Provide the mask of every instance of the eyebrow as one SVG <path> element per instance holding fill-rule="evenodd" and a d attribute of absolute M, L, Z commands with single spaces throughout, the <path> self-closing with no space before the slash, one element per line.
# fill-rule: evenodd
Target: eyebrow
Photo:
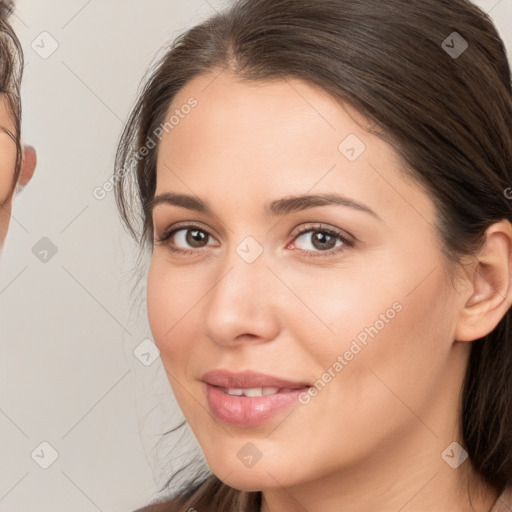
<path fill-rule="evenodd" d="M 335 205 L 347 207 L 369 214 L 382 221 L 379 215 L 363 203 L 358 202 L 345 196 L 335 193 L 326 193 L 324 194 L 303 195 L 287 196 L 270 202 L 264 205 L 264 209 L 266 216 L 271 217 L 292 213 L 319 206 Z M 146 215 L 150 216 L 158 205 L 165 204 L 173 205 L 203 213 L 213 213 L 208 203 L 196 197 L 190 195 L 167 192 L 158 195 L 146 203 L 145 210 Z"/>

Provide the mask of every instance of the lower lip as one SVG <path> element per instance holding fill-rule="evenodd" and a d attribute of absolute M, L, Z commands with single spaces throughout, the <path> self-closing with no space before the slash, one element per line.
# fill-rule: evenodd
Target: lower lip
<path fill-rule="evenodd" d="M 283 410 L 298 402 L 299 395 L 308 389 L 307 387 L 287 392 L 279 392 L 273 395 L 269 395 L 258 397 L 232 396 L 226 393 L 220 388 L 205 383 L 206 389 L 206 395 L 210 409 L 217 419 L 221 421 L 235 426 L 248 427 L 259 425 L 268 421 Z"/>

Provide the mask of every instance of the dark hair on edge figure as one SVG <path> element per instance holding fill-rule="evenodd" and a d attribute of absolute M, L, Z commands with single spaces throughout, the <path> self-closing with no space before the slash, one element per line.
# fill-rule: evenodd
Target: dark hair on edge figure
<path fill-rule="evenodd" d="M 11 194 L 13 193 L 20 174 L 23 153 L 20 140 L 21 134 L 21 111 L 20 86 L 22 77 L 24 60 L 22 48 L 18 39 L 10 24 L 9 19 L 14 11 L 14 2 L 7 0 L 0 0 L 0 97 L 6 97 L 8 109 L 11 115 L 15 129 L 15 133 L 7 132 L 16 143 L 17 151 L 16 167 L 11 188 Z M 10 194 L 6 199 L 10 199 Z"/>
<path fill-rule="evenodd" d="M 371 131 L 386 141 L 403 157 L 403 174 L 421 184 L 437 206 L 436 228 L 448 270 L 460 270 L 459 257 L 474 254 L 481 246 L 486 227 L 502 219 L 512 220 L 512 203 L 503 192 L 512 185 L 512 93 L 510 69 L 503 44 L 489 16 L 467 0 L 241 0 L 180 36 L 159 62 L 144 86 L 121 138 L 116 161 L 116 200 L 126 226 L 143 248 L 152 244 L 152 220 L 145 208 L 155 193 L 158 145 L 129 169 L 133 154 L 164 120 L 175 94 L 191 80 L 204 73 L 226 69 L 249 81 L 282 80 L 292 76 L 318 85 L 334 97 L 353 106 L 369 120 L 373 127 Z M 488 335 L 472 343 L 470 358 L 461 397 L 461 433 L 464 446 L 477 472 L 499 490 L 512 483 L 512 329 L 510 308 L 496 328 Z M 262 493 L 232 489 L 210 473 L 189 484 L 177 499 L 158 510 L 186 510 L 259 511 Z M 469 43 L 465 52 L 453 59 L 442 47 L 443 40 L 456 31 Z"/>

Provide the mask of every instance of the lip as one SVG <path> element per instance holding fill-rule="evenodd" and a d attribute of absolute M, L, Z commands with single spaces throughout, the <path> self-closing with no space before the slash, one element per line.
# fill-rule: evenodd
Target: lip
<path fill-rule="evenodd" d="M 237 373 L 222 369 L 216 369 L 205 373 L 201 378 L 202 381 L 213 386 L 228 388 L 242 388 L 271 387 L 297 389 L 299 388 L 310 387 L 310 384 L 305 382 L 292 381 L 277 377 L 257 372 L 250 371 L 238 372 Z"/>
<path fill-rule="evenodd" d="M 241 427 L 253 427 L 267 422 L 280 412 L 298 402 L 299 395 L 309 388 L 309 384 L 300 382 L 287 380 L 272 376 L 249 371 L 234 373 L 224 370 L 213 370 L 203 375 L 202 379 L 206 397 L 210 410 L 219 421 Z M 256 387 L 271 387 L 280 388 L 280 391 L 272 395 L 266 395 L 259 397 L 233 396 L 225 392 L 224 388 L 253 388 Z"/>

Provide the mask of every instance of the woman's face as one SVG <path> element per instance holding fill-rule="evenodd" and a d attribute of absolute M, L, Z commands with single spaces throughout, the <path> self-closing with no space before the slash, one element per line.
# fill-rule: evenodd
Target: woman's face
<path fill-rule="evenodd" d="M 148 278 L 148 312 L 151 329 L 176 398 L 202 448 L 210 468 L 221 480 L 238 489 L 253 490 L 297 485 L 350 469 L 351 478 L 368 475 L 390 456 L 400 465 L 401 455 L 415 446 L 417 458 L 442 462 L 441 453 L 453 439 L 457 400 L 466 362 L 468 344 L 453 342 L 458 310 L 463 306 L 443 269 L 442 253 L 433 228 L 436 213 L 430 197 L 400 174 L 398 156 L 386 143 L 362 129 L 353 119 L 362 119 L 354 110 L 339 105 L 321 89 L 299 80 L 244 83 L 228 72 L 216 72 L 195 79 L 180 91 L 168 112 L 174 116 L 163 133 L 158 157 L 156 199 L 153 203 L 154 238 L 162 238 L 173 229 L 180 229 L 154 248 Z M 234 373 L 251 371 L 291 381 L 293 385 L 266 386 L 296 389 L 262 397 L 232 396 L 203 382 L 205 373 L 218 369 Z M 335 195 L 346 198 L 345 204 L 318 200 L 284 202 L 295 196 Z M 266 379 L 227 383 L 231 388 L 265 387 Z M 190 200 L 173 205 L 171 193 L 191 196 Z M 192 207 L 199 201 L 209 206 L 203 211 Z"/>

